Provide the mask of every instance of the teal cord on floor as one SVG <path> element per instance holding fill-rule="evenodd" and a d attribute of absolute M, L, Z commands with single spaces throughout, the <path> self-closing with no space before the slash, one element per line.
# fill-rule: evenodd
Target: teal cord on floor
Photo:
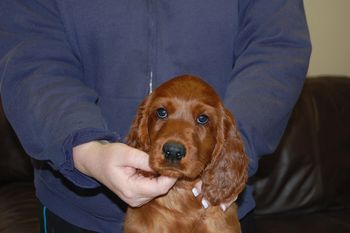
<path fill-rule="evenodd" d="M 47 209 L 45 205 L 43 208 L 43 223 L 44 233 L 47 233 L 47 218 L 46 217 Z"/>

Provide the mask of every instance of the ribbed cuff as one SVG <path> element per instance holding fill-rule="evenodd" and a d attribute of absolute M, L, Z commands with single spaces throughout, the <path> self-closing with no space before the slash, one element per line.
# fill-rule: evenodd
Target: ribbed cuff
<path fill-rule="evenodd" d="M 110 142 L 114 142 L 121 141 L 120 136 L 113 132 L 104 130 L 87 128 L 88 129 L 82 129 L 67 137 L 63 144 L 62 150 L 65 156 L 65 161 L 59 168 L 60 173 L 62 174 L 69 180 L 74 184 L 82 188 L 90 188 L 90 189 L 99 187 L 100 183 L 94 179 L 84 174 L 79 171 L 74 167 L 73 154 L 73 147 L 85 143 L 92 141 L 99 140 L 104 140 Z"/>

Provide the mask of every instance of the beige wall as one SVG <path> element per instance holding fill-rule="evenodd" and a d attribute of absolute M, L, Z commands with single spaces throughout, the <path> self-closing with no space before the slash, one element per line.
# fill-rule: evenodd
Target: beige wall
<path fill-rule="evenodd" d="M 318 75 L 326 74 L 346 75 L 350 77 L 350 0 L 304 0 L 304 3 L 313 46 L 313 52 L 311 58 L 309 70 L 309 75 L 313 76 Z"/>

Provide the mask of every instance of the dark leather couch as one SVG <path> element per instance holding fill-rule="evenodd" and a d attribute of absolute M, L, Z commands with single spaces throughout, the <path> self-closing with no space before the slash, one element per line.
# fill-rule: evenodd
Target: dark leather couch
<path fill-rule="evenodd" d="M 295 109 L 285 133 L 277 150 L 274 154 L 265 157 L 261 160 L 258 174 L 249 182 L 254 182 L 257 207 L 255 211 L 258 233 L 343 233 L 350 232 L 350 78 L 332 77 L 307 79 L 305 87 Z M 0 104 L 0 233 L 32 233 L 39 231 L 39 210 L 32 182 L 33 178 L 30 160 L 25 154 L 4 116 Z"/>
<path fill-rule="evenodd" d="M 2 106 L 0 100 L 0 233 L 39 233 L 39 223 L 38 219 L 39 213 L 38 203 L 35 197 L 35 192 L 33 184 L 33 171 L 29 157 L 25 153 L 17 139 L 13 131 L 4 116 Z"/>
<path fill-rule="evenodd" d="M 350 233 L 350 78 L 334 77 L 321 77 L 323 78 L 308 79 L 278 148 L 274 154 L 267 156 L 260 160 L 260 166 L 254 182 L 257 207 L 255 211 L 257 224 L 259 233 Z"/>

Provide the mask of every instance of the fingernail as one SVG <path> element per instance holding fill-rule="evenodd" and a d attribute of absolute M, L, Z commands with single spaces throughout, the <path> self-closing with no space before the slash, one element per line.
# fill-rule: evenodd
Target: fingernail
<path fill-rule="evenodd" d="M 193 188 L 192 191 L 193 194 L 196 198 L 199 194 L 199 193 L 197 189 L 198 188 Z"/>
<path fill-rule="evenodd" d="M 220 208 L 221 208 L 223 212 L 225 212 L 227 208 L 224 204 L 220 204 Z"/>
<path fill-rule="evenodd" d="M 209 205 L 208 202 L 204 199 L 202 199 L 201 204 L 202 202 L 202 207 L 206 209 L 210 206 Z"/>

